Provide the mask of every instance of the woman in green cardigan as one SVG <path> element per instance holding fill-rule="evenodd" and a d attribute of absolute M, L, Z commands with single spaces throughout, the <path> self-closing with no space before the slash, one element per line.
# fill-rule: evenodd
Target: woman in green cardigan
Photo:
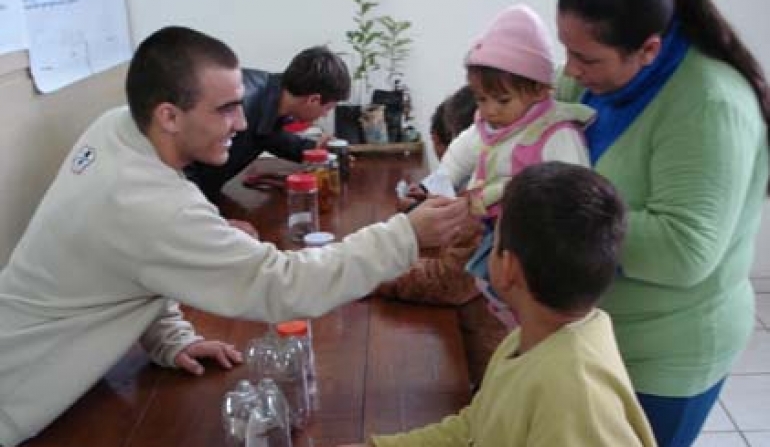
<path fill-rule="evenodd" d="M 641 403 L 651 423 L 660 446 L 689 446 L 696 438 L 738 353 L 745 347 L 754 326 L 754 294 L 748 278 L 768 179 L 768 121 L 770 117 L 770 95 L 759 65 L 709 0 L 559 0 L 558 31 L 567 52 L 567 62 L 557 92 L 558 99 L 580 101 L 597 109 L 597 118 L 586 133 L 594 168 L 613 182 L 629 205 L 629 229 L 623 251 L 622 267 L 601 306 L 613 316 L 619 345 Z"/>

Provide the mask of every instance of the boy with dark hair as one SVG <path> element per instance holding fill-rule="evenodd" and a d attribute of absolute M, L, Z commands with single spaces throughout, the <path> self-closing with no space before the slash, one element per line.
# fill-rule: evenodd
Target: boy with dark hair
<path fill-rule="evenodd" d="M 490 361 L 482 386 L 469 406 L 439 423 L 399 435 L 375 437 L 372 444 L 379 446 L 469 446 L 479 447 L 524 446 L 608 446 L 655 446 L 655 441 L 632 387 L 618 351 L 609 317 L 595 305 L 615 274 L 625 227 L 625 208 L 610 183 L 587 168 L 559 162 L 548 162 L 524 168 L 506 187 L 489 264 L 492 285 L 499 295 L 519 316 L 520 326 L 502 342 Z"/>
<path fill-rule="evenodd" d="M 320 143 L 286 131 L 283 127 L 294 121 L 311 122 L 326 114 L 336 106 L 337 102 L 347 99 L 350 93 L 350 76 L 344 61 L 326 47 L 316 46 L 304 50 L 295 56 L 282 74 L 277 74 L 255 69 L 242 69 L 242 81 L 245 88 L 243 106 L 248 126 L 246 131 L 238 133 L 233 140 L 228 161 L 223 165 L 195 163 L 184 170 L 189 179 L 198 185 L 209 200 L 216 201 L 224 184 L 243 170 L 262 153 L 266 151 L 285 159 L 300 162 L 304 151 L 316 146 Z"/>

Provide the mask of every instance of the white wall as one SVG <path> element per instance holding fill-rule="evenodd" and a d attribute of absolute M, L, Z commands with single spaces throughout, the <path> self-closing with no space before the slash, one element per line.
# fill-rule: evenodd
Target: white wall
<path fill-rule="evenodd" d="M 281 71 L 295 53 L 308 46 L 328 43 L 334 50 L 347 51 L 345 31 L 354 27 L 352 17 L 355 5 L 352 0 L 295 1 L 235 0 L 224 2 L 209 0 L 128 0 L 134 39 L 138 41 L 162 26 L 172 24 L 191 26 L 219 37 L 234 47 L 244 65 L 277 71 Z M 413 22 L 412 36 L 415 40 L 413 53 L 406 68 L 405 79 L 413 94 L 416 118 L 423 134 L 427 136 L 427 124 L 434 107 L 464 81 L 462 61 L 470 41 L 485 27 L 498 11 L 515 2 L 508 0 L 461 0 L 439 1 L 381 0 L 377 12 Z M 766 73 L 770 73 L 770 35 L 762 22 L 768 20 L 767 0 L 715 0 L 761 62 Z M 762 235 L 757 251 L 760 256 L 755 264 L 754 275 L 765 278 L 770 288 L 770 245 L 770 205 L 767 205 Z M 541 14 L 553 31 L 556 0 L 524 0 Z M 562 60 L 563 51 L 557 46 L 557 53 Z"/>
<path fill-rule="evenodd" d="M 194 27 L 223 39 L 237 51 L 243 65 L 278 71 L 282 70 L 294 54 L 308 46 L 328 43 L 335 51 L 349 51 L 344 32 L 355 27 L 352 18 L 355 6 L 353 0 L 333 0 L 294 2 L 269 2 L 262 0 L 231 0 L 224 8 L 222 3 L 209 0 L 128 0 L 135 41 L 140 40 L 159 27 L 170 24 L 179 24 Z M 464 82 L 463 57 L 472 38 L 483 29 L 496 13 L 511 4 L 511 0 L 454 0 L 450 2 L 395 0 L 382 0 L 376 13 L 392 15 L 395 19 L 412 21 L 411 37 L 415 39 L 412 55 L 406 68 L 405 81 L 413 93 L 416 117 L 423 133 L 427 132 L 427 124 L 435 106 Z M 535 9 L 546 17 L 553 17 L 556 1 L 528 1 Z M 546 20 L 552 26 L 553 20 Z"/>

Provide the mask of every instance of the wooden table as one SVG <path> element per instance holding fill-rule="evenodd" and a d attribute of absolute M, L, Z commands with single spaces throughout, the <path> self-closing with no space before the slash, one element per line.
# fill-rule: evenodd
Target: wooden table
<path fill-rule="evenodd" d="M 297 433 L 295 445 L 322 447 L 361 441 L 370 433 L 390 433 L 437 421 L 465 405 L 469 399 L 466 363 L 454 310 L 394 303 L 373 297 L 343 306 L 312 322 L 319 385 L 319 409 L 307 431 Z M 198 377 L 152 365 L 140 348 L 135 347 L 84 396 L 37 437 L 23 444 L 28 447 L 115 447 L 224 446 L 224 431 L 221 424 L 220 408 L 223 395 L 248 374 L 244 365 L 227 372 L 210 363 L 204 376 Z M 358 158 L 353 168 L 351 181 L 333 211 L 322 217 L 322 227 L 341 236 L 371 222 L 382 220 L 393 212 L 393 185 L 404 175 L 418 177 L 422 172 L 420 157 L 372 155 Z M 221 204 L 224 215 L 250 220 L 259 230 L 261 238 L 291 249 L 285 241 L 285 196 L 279 192 L 260 192 L 243 189 L 236 180 L 226 188 L 229 198 Z M 188 308 L 187 315 L 199 332 L 209 338 L 228 341 L 243 350 L 248 340 L 265 332 L 263 323 L 227 319 Z M 259 162 L 274 169 L 279 161 Z"/>

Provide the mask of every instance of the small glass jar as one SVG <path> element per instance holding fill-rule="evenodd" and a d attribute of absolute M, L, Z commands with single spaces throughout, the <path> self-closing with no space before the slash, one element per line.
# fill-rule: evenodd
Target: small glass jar
<path fill-rule="evenodd" d="M 328 157 L 328 151 L 324 149 L 311 149 L 303 152 L 303 163 L 305 172 L 314 174 L 317 180 L 319 209 L 322 214 L 332 209 L 332 198 L 333 194 Z"/>
<path fill-rule="evenodd" d="M 298 174 L 292 174 L 287 177 L 287 192 L 288 230 L 289 238 L 295 242 L 302 242 L 305 235 L 319 230 L 318 194 L 317 181 L 315 176 L 311 174 L 302 173 Z"/>
<path fill-rule="evenodd" d="M 347 141 L 343 139 L 332 139 L 326 143 L 327 148 L 333 153 L 337 155 L 337 161 L 339 174 L 340 178 L 343 183 L 348 181 L 350 177 L 350 160 L 349 145 Z"/>
<path fill-rule="evenodd" d="M 332 194 L 339 196 L 341 192 L 341 182 L 339 168 L 338 158 L 337 154 L 333 153 L 328 153 L 328 162 L 330 182 L 330 186 Z"/>

